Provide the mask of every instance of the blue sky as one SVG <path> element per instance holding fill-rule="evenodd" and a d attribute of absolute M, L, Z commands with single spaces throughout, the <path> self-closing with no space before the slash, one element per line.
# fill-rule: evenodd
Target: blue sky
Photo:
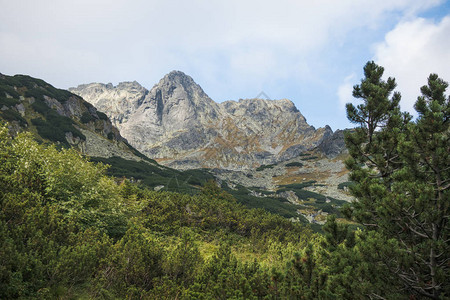
<path fill-rule="evenodd" d="M 364 64 L 372 59 L 386 68 L 385 75 L 397 78 L 398 90 L 403 94 L 402 109 L 411 111 L 419 90 L 431 72 L 438 73 L 445 81 L 450 81 L 450 2 L 440 0 L 384 0 L 250 1 L 202 1 L 104 0 L 52 1 L 0 0 L 0 72 L 8 75 L 25 74 L 41 78 L 60 88 L 68 88 L 82 83 L 99 82 L 116 84 L 122 81 L 137 81 L 149 89 L 171 70 L 180 70 L 193 77 L 211 98 L 218 102 L 254 97 L 263 91 L 273 99 L 287 98 L 293 101 L 312 126 L 321 127 L 328 124 L 333 130 L 352 126 L 346 119 L 344 104 L 353 100 L 351 96 L 352 86 L 360 81 Z"/>

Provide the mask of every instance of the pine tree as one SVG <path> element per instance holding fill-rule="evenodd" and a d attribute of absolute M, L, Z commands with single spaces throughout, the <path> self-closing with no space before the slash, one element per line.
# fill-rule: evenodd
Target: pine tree
<path fill-rule="evenodd" d="M 450 172 L 450 145 L 449 141 L 450 125 L 450 98 L 444 94 L 448 84 L 434 74 L 430 75 L 427 86 L 421 87 L 422 96 L 418 98 L 415 107 L 418 113 L 418 119 L 412 122 L 409 114 L 400 112 L 399 105 L 400 95 L 395 93 L 389 98 L 395 86 L 395 80 L 390 78 L 386 82 L 381 79 L 384 69 L 370 61 L 364 68 L 365 77 L 360 84 L 354 87 L 353 96 L 363 99 L 364 103 L 355 107 L 351 104 L 346 105 L 349 120 L 361 126 L 346 136 L 346 143 L 352 158 L 347 161 L 347 166 L 351 171 L 351 178 L 356 184 L 350 189 L 357 200 L 347 212 L 349 216 L 366 227 L 365 235 L 372 251 L 366 258 L 374 263 L 381 263 L 386 269 L 386 283 L 400 285 L 406 295 L 438 299 L 450 296 L 449 262 L 450 258 L 449 236 Z"/>

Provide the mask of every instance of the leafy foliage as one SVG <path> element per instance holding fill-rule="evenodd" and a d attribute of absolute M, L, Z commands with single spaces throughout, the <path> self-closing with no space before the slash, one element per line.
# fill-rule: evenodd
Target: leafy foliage
<path fill-rule="evenodd" d="M 10 299 L 17 298 L 141 298 L 174 297 L 179 294 L 185 297 L 206 298 L 216 295 L 233 295 L 249 297 L 273 295 L 271 271 L 255 259 L 262 255 L 280 268 L 297 247 L 302 247 L 313 235 L 310 229 L 263 210 L 248 209 L 237 203 L 233 196 L 222 190 L 212 181 L 205 183 L 200 194 L 191 196 L 186 194 L 146 190 L 126 180 L 119 184 L 111 178 L 104 175 L 105 167 L 88 161 L 75 151 L 37 144 L 29 134 L 19 134 L 14 138 L 10 137 L 6 126 L 0 126 L 0 246 L 2 258 L 0 269 L 0 298 Z M 248 251 L 254 258 L 251 263 L 236 258 L 241 251 Z M 214 249 L 206 253 L 202 250 L 209 245 Z"/>
<path fill-rule="evenodd" d="M 136 163 L 118 159 L 114 175 L 133 176 L 153 187 L 164 176 L 175 176 L 191 187 L 198 186 L 191 194 L 166 191 L 153 191 L 124 179 L 119 181 L 105 175 L 105 164 L 90 162 L 75 151 L 39 144 L 28 134 L 9 135 L 7 126 L 0 127 L 0 299 L 54 299 L 58 298 L 111 299 L 446 299 L 450 294 L 449 279 L 449 165 L 450 159 L 449 126 L 450 98 L 444 94 L 448 84 L 432 73 L 415 106 L 419 115 L 416 121 L 398 108 L 399 94 L 390 95 L 395 87 L 394 79 L 382 80 L 383 69 L 371 62 L 365 68 L 366 77 L 355 89 L 354 95 L 365 102 L 357 107 L 348 106 L 349 118 L 361 126 L 346 135 L 346 139 L 351 157 L 347 162 L 353 184 L 348 187 L 357 200 L 345 209 L 344 213 L 359 225 L 340 223 L 330 215 L 321 236 L 307 227 L 261 209 L 250 209 L 239 202 L 248 198 L 250 190 L 241 186 L 234 190 L 220 188 L 203 169 L 180 173 L 157 165 L 151 161 Z M 311 197 L 317 205 L 328 204 L 310 191 L 303 190 L 315 182 L 281 187 L 293 191 L 300 197 Z M 8 78 L 19 88 L 26 84 L 33 88 L 42 83 L 31 78 Z M 272 197 L 256 197 L 260 203 Z M 16 98 L 13 88 L 7 94 Z M 44 106 L 42 116 L 48 117 Z M 240 201 L 234 195 L 244 196 Z"/>

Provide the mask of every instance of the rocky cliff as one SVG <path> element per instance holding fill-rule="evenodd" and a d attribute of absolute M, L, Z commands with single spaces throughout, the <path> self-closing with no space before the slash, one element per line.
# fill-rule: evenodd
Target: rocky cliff
<path fill-rule="evenodd" d="M 139 155 L 120 134 L 118 129 L 114 126 L 105 114 L 99 111 L 91 104 L 85 101 L 80 97 L 65 90 L 58 89 L 39 79 L 24 75 L 9 76 L 0 74 L 0 120 L 8 121 L 10 130 L 15 134 L 21 131 L 31 131 L 39 141 L 49 142 L 64 146 L 76 148 L 86 155 L 107 158 L 115 156 L 119 156 L 126 159 L 139 160 Z"/>
<path fill-rule="evenodd" d="M 234 170 L 242 170 L 289 159 L 297 156 L 302 152 L 316 148 L 332 137 L 334 132 L 328 126 L 317 129 L 309 125 L 304 117 L 290 100 L 275 100 L 249 99 L 219 103 L 213 101 L 192 78 L 179 71 L 173 71 L 160 80 L 150 91 L 135 82 L 125 82 L 118 85 L 94 83 L 81 85 L 70 90 L 95 106 L 99 110 L 106 113 L 120 132 L 136 149 L 168 166 L 181 169 L 212 167 Z"/>

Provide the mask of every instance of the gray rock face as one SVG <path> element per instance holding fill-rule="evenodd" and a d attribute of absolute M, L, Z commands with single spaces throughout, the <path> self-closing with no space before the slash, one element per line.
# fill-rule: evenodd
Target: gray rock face
<path fill-rule="evenodd" d="M 132 115 L 141 104 L 148 92 L 146 89 L 136 82 L 124 82 L 115 87 L 111 84 L 105 84 L 97 83 L 81 85 L 74 89 L 70 89 L 73 93 L 77 94 L 96 107 L 98 110 L 106 112 L 113 124 L 118 128 L 120 124 L 128 122 L 128 117 Z"/>
<path fill-rule="evenodd" d="M 165 76 L 149 92 L 136 82 L 125 82 L 118 85 L 94 83 L 81 85 L 70 90 L 92 104 L 99 110 L 106 113 L 131 145 L 148 156 L 171 167 L 182 169 L 205 167 L 235 170 L 245 170 L 263 164 L 267 164 L 289 159 L 304 151 L 316 148 L 325 139 L 333 135 L 333 131 L 328 127 L 316 129 L 308 124 L 303 116 L 290 100 L 277 100 L 249 99 L 219 103 L 213 101 L 192 78 L 179 71 L 173 71 Z"/>
<path fill-rule="evenodd" d="M 334 157 L 342 153 L 346 153 L 348 152 L 346 148 L 345 142 L 344 135 L 345 130 L 336 130 L 333 134 L 328 136 L 324 138 L 320 145 L 319 144 L 318 149 L 329 157 Z"/>

